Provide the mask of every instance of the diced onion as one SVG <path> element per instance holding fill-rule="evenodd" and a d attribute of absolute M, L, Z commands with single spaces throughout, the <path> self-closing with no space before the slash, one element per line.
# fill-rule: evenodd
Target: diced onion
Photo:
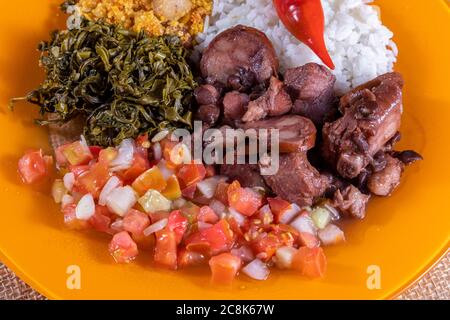
<path fill-rule="evenodd" d="M 222 215 L 226 210 L 226 206 L 221 202 L 219 200 L 213 199 L 209 204 L 209 206 L 220 218 Z"/>
<path fill-rule="evenodd" d="M 155 134 L 156 135 L 152 138 L 151 142 L 155 143 L 160 141 L 167 137 L 170 131 L 167 129 L 165 129 Z"/>
<path fill-rule="evenodd" d="M 325 208 L 329 211 L 331 215 L 331 219 L 334 221 L 338 220 L 340 219 L 340 215 L 337 209 L 330 205 L 326 203 L 324 204 L 324 208 Z"/>
<path fill-rule="evenodd" d="M 173 170 L 168 168 L 167 166 L 167 162 L 163 159 L 157 164 L 157 166 L 161 172 L 161 173 L 166 181 L 167 180 L 176 172 Z"/>
<path fill-rule="evenodd" d="M 80 200 L 77 205 L 75 209 L 75 214 L 78 220 L 89 220 L 95 213 L 95 203 L 92 195 L 90 194 L 85 194 Z"/>
<path fill-rule="evenodd" d="M 121 185 L 121 182 L 119 178 L 115 176 L 111 176 L 113 177 L 110 177 L 106 184 L 104 186 L 99 196 L 99 205 L 105 206 L 107 201 L 107 196 L 115 189 Z"/>
<path fill-rule="evenodd" d="M 208 178 L 201 181 L 197 183 L 197 188 L 207 199 L 211 199 L 214 196 L 218 183 L 227 179 L 225 177 L 217 176 L 213 176 L 215 177 Z"/>
<path fill-rule="evenodd" d="M 146 237 L 152 234 L 165 228 L 168 222 L 168 221 L 167 217 L 156 222 L 145 229 L 144 229 L 143 233 Z"/>
<path fill-rule="evenodd" d="M 158 161 L 162 159 L 162 150 L 161 146 L 159 142 L 157 142 L 152 145 L 153 156 L 154 160 Z"/>
<path fill-rule="evenodd" d="M 300 211 L 301 210 L 299 206 L 294 203 L 287 208 L 283 214 L 280 219 L 280 223 L 285 224 L 287 224 L 295 218 Z"/>
<path fill-rule="evenodd" d="M 179 198 L 173 201 L 173 207 L 176 209 L 182 208 L 187 202 L 184 198 Z"/>
<path fill-rule="evenodd" d="M 340 228 L 333 224 L 328 224 L 326 227 L 318 232 L 318 236 L 324 246 L 332 245 L 345 241 L 345 237 L 344 233 Z"/>
<path fill-rule="evenodd" d="M 245 246 L 240 246 L 242 247 L 232 249 L 230 253 L 233 255 L 238 257 L 242 259 L 242 261 L 247 262 L 249 262 L 255 259 L 255 257 L 252 251 L 249 247 Z"/>
<path fill-rule="evenodd" d="M 67 173 L 63 176 L 63 180 L 65 188 L 69 191 L 71 191 L 73 188 L 75 181 L 75 177 L 74 173 L 70 172 L 68 173 Z"/>
<path fill-rule="evenodd" d="M 265 280 L 268 278 L 270 271 L 266 265 L 265 263 L 258 259 L 254 259 L 253 261 L 248 264 L 243 268 L 242 267 L 242 272 L 251 278 L 258 280 Z"/>
<path fill-rule="evenodd" d="M 243 226 L 246 220 L 246 217 L 231 207 L 228 208 L 229 214 L 229 216 L 235 219 L 236 223 L 240 226 Z"/>
<path fill-rule="evenodd" d="M 296 249 L 292 247 L 285 246 L 278 248 L 276 251 L 276 265 L 281 269 L 288 269 L 291 267 L 293 258 L 295 253 L 297 252 L 297 249 Z"/>
<path fill-rule="evenodd" d="M 74 199 L 71 195 L 67 194 L 63 195 L 63 196 L 61 200 L 61 207 L 64 208 L 69 205 L 73 203 L 74 203 Z"/>
<path fill-rule="evenodd" d="M 322 207 L 317 207 L 315 208 L 314 208 L 310 215 L 312 220 L 317 228 L 321 229 L 325 228 L 327 224 L 331 221 L 331 216 L 330 212 L 326 209 Z"/>
<path fill-rule="evenodd" d="M 56 203 L 61 203 L 63 196 L 67 193 L 67 189 L 66 189 L 62 180 L 61 179 L 57 179 L 53 182 L 52 189 L 52 195 L 55 202 Z"/>
<path fill-rule="evenodd" d="M 112 160 L 110 164 L 111 168 L 111 171 L 117 171 L 124 170 L 130 168 L 133 162 L 134 154 L 135 147 L 134 142 L 132 139 L 124 139 L 120 144 L 118 148 L 118 152 L 117 157 L 113 160 Z"/>
<path fill-rule="evenodd" d="M 106 199 L 106 204 L 110 211 L 118 215 L 123 217 L 135 204 L 137 200 L 135 192 L 130 185 L 129 186 L 121 187 L 116 188 L 110 192 Z"/>
<path fill-rule="evenodd" d="M 189 147 L 185 144 L 181 142 L 174 146 L 170 152 L 170 161 L 177 165 L 190 163 L 192 161 L 191 154 Z"/>
<path fill-rule="evenodd" d="M 300 216 L 290 223 L 290 225 L 300 232 L 304 232 L 309 233 L 315 235 L 317 234 L 317 230 L 311 218 L 307 215 L 300 215 Z"/>
<path fill-rule="evenodd" d="M 123 231 L 123 220 L 121 219 L 117 219 L 117 220 L 113 222 L 110 226 L 111 229 L 116 232 L 119 232 Z"/>
<path fill-rule="evenodd" d="M 212 224 L 201 221 L 200 220 L 197 224 L 198 230 L 201 231 L 209 228 L 212 227 Z"/>

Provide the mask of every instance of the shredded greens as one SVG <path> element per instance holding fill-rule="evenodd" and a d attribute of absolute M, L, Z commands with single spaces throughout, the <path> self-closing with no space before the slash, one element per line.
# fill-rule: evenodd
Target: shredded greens
<path fill-rule="evenodd" d="M 135 33 L 101 21 L 94 22 L 83 20 L 79 29 L 68 30 L 53 32 L 50 42 L 42 42 L 39 47 L 41 53 L 40 64 L 45 68 L 46 78 L 39 88 L 29 93 L 24 99 L 39 106 L 41 115 L 56 114 L 59 122 L 66 122 L 79 115 L 87 117 L 84 134 L 90 144 L 102 146 L 117 145 L 124 139 L 146 133 L 152 134 L 164 128 L 186 127 L 191 129 L 191 101 L 196 84 L 186 58 L 189 53 L 177 37 L 161 37 L 151 38 L 143 32 Z M 51 121 L 44 118 L 37 121 L 44 126 Z"/>

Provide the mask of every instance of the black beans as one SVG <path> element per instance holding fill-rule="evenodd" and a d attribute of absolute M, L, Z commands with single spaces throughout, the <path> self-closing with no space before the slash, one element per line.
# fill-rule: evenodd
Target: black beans
<path fill-rule="evenodd" d="M 408 165 L 420 160 L 423 160 L 423 157 L 421 155 L 416 152 L 412 150 L 407 150 L 400 152 L 396 152 L 392 155 L 397 158 L 405 164 Z"/>

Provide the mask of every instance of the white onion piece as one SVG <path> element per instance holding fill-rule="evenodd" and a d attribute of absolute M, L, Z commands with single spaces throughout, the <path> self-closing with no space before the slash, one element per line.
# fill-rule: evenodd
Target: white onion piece
<path fill-rule="evenodd" d="M 345 237 L 344 233 L 340 228 L 333 224 L 328 224 L 326 227 L 318 232 L 318 236 L 323 245 L 328 246 L 328 245 L 332 245 L 345 241 Z"/>
<path fill-rule="evenodd" d="M 165 228 L 168 222 L 168 221 L 167 217 L 156 222 L 145 229 L 144 229 L 143 233 L 146 237 L 152 234 Z"/>
<path fill-rule="evenodd" d="M 293 204 L 290 205 L 289 208 L 285 209 L 285 211 L 282 216 L 281 214 L 280 223 L 285 224 L 287 224 L 293 220 L 298 214 L 301 210 L 299 206 L 293 203 Z"/>
<path fill-rule="evenodd" d="M 209 207 L 220 217 L 226 210 L 226 206 L 221 202 L 218 200 L 214 199 L 209 203 Z"/>
<path fill-rule="evenodd" d="M 226 177 L 219 176 L 215 176 L 203 180 L 197 183 L 197 188 L 207 199 L 211 199 L 214 195 L 218 184 L 222 181 L 226 181 Z"/>
<path fill-rule="evenodd" d="M 119 178 L 115 176 L 111 176 L 113 177 L 110 177 L 106 184 L 104 186 L 99 196 L 99 202 L 98 200 L 99 205 L 105 206 L 107 201 L 107 196 L 115 189 L 121 185 L 121 182 Z"/>
<path fill-rule="evenodd" d="M 135 204 L 137 200 L 135 192 L 129 185 L 124 187 L 120 187 L 116 188 L 110 192 L 106 199 L 106 204 L 110 211 L 118 215 L 123 217 Z"/>
<path fill-rule="evenodd" d="M 127 169 L 131 167 L 133 161 L 135 148 L 134 141 L 131 139 L 124 139 L 120 144 L 118 148 L 118 153 L 115 159 L 111 161 L 110 165 L 111 169 L 111 171 L 118 171 Z"/>
<path fill-rule="evenodd" d="M 245 246 L 240 246 L 242 247 L 232 249 L 230 253 L 233 255 L 238 257 L 242 259 L 242 261 L 247 262 L 249 262 L 255 259 L 255 257 L 252 251 L 249 247 Z"/>
<path fill-rule="evenodd" d="M 296 249 L 292 247 L 285 246 L 278 248 L 276 251 L 276 265 L 281 269 L 288 269 L 291 267 L 293 258 L 295 253 L 297 252 L 297 249 Z"/>
<path fill-rule="evenodd" d="M 212 227 L 212 224 L 201 221 L 200 220 L 197 224 L 198 230 L 201 231 L 209 228 Z"/>
<path fill-rule="evenodd" d="M 168 168 L 166 164 L 168 163 L 163 159 L 157 164 L 157 166 L 161 172 L 161 173 L 165 180 L 169 179 L 175 172 L 174 170 Z"/>
<path fill-rule="evenodd" d="M 245 221 L 246 221 L 246 217 L 231 207 L 228 208 L 229 214 L 229 216 L 234 218 L 237 224 L 240 226 L 244 225 Z"/>
<path fill-rule="evenodd" d="M 300 215 L 300 216 L 290 223 L 290 225 L 300 232 L 304 232 L 309 233 L 315 235 L 317 234 L 317 230 L 314 224 L 314 223 L 310 217 L 306 215 Z"/>
<path fill-rule="evenodd" d="M 266 265 L 265 263 L 258 259 L 254 259 L 253 261 L 248 264 L 243 268 L 242 267 L 242 272 L 251 278 L 258 280 L 265 280 L 268 278 L 270 271 Z"/>
<path fill-rule="evenodd" d="M 267 204 L 265 205 L 259 209 L 258 216 L 264 225 L 267 225 L 273 222 L 273 214 L 270 208 L 270 206 L 271 205 Z"/>
<path fill-rule="evenodd" d="M 191 163 L 192 160 L 190 148 L 185 144 L 181 142 L 180 142 L 171 149 L 170 154 L 170 161 L 177 165 Z"/>
<path fill-rule="evenodd" d="M 66 173 L 63 177 L 63 181 L 65 188 L 69 191 L 71 191 L 73 188 L 75 181 L 75 177 L 74 173 L 70 172 L 68 173 Z"/>
<path fill-rule="evenodd" d="M 175 209 L 178 209 L 183 207 L 187 202 L 184 198 L 179 198 L 175 200 L 174 200 L 172 204 Z"/>
<path fill-rule="evenodd" d="M 158 161 L 162 159 L 162 150 L 161 146 L 159 142 L 157 142 L 152 145 L 153 156 L 154 160 Z"/>
<path fill-rule="evenodd" d="M 165 129 L 155 134 L 156 135 L 152 138 L 151 142 L 155 143 L 160 141 L 167 137 L 167 135 L 171 132 L 167 129 Z"/>
<path fill-rule="evenodd" d="M 123 220 L 121 219 L 117 219 L 117 220 L 113 222 L 110 226 L 111 229 L 116 232 L 119 232 L 123 231 Z"/>
<path fill-rule="evenodd" d="M 77 205 L 75 209 L 75 214 L 78 220 L 89 220 L 95 213 L 95 203 L 92 195 L 90 194 L 85 194 L 80 200 Z"/>
<path fill-rule="evenodd" d="M 70 195 L 66 194 L 62 197 L 61 202 L 61 207 L 64 208 L 69 205 L 73 203 L 74 203 L 74 198 Z"/>

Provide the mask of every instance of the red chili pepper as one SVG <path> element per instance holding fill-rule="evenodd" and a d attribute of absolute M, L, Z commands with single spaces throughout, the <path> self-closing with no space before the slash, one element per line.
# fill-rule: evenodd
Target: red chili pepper
<path fill-rule="evenodd" d="M 274 0 L 274 5 L 281 20 L 290 33 L 291 33 L 298 39 L 307 45 L 330 69 L 334 69 L 335 67 L 326 47 L 324 39 L 324 15 L 322 6 L 320 0 Z"/>

